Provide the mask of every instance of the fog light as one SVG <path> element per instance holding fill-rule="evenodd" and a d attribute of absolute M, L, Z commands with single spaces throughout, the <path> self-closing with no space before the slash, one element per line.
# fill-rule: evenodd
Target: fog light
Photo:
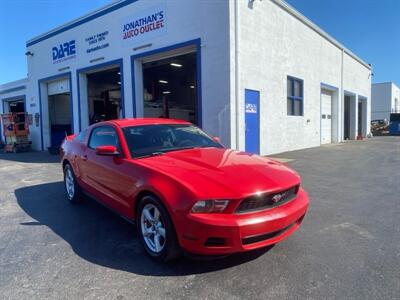
<path fill-rule="evenodd" d="M 223 212 L 226 208 L 229 202 L 228 200 L 200 200 L 195 203 L 192 208 L 192 212 L 195 213 L 219 213 Z"/>

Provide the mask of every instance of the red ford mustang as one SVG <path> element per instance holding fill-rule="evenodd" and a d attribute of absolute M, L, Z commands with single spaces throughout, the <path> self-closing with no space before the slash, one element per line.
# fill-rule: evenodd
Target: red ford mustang
<path fill-rule="evenodd" d="M 139 235 L 145 249 L 150 256 L 162 261 L 170 260 L 178 256 L 182 249 L 191 253 L 220 255 L 251 250 L 274 244 L 291 235 L 299 226 L 308 208 L 308 195 L 300 186 L 300 178 L 297 173 L 281 163 L 259 156 L 224 148 L 216 138 L 212 138 L 189 122 L 166 119 L 124 119 L 97 123 L 77 135 L 68 136 L 62 144 L 61 152 L 67 198 L 71 202 L 79 201 L 83 193 L 90 195 L 122 216 L 136 222 Z"/>

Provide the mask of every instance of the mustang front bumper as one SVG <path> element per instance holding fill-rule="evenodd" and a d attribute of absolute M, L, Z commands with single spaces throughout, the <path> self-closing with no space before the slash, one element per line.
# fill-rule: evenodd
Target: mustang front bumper
<path fill-rule="evenodd" d="M 182 248 L 191 253 L 209 255 L 229 254 L 231 253 L 247 251 L 268 246 L 279 242 L 291 235 L 300 225 L 308 208 L 309 202 L 307 193 L 301 188 L 300 188 L 296 198 L 279 206 L 266 210 L 243 214 L 188 214 L 185 221 L 185 225 L 178 237 Z"/>

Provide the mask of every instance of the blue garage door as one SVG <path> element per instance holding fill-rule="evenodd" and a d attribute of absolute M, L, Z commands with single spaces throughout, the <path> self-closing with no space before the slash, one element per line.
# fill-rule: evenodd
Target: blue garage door
<path fill-rule="evenodd" d="M 259 91 L 245 89 L 245 148 L 246 152 L 259 154 L 259 144 L 260 146 L 259 139 Z"/>

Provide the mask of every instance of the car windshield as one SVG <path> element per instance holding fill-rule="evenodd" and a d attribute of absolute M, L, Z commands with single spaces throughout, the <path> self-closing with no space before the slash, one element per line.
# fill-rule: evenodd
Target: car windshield
<path fill-rule="evenodd" d="M 132 157 L 137 158 L 156 155 L 160 155 L 167 152 L 176 151 L 187 149 L 203 147 L 210 147 L 223 148 L 223 146 L 215 141 L 200 129 L 196 126 L 185 124 L 160 124 L 158 125 L 151 125 L 135 126 L 123 128 L 123 130 L 128 147 Z"/>

